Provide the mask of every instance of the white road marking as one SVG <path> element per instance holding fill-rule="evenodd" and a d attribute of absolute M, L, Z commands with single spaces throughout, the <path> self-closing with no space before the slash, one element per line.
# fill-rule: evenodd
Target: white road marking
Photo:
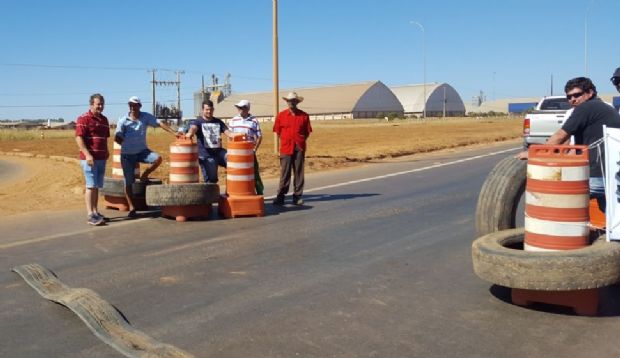
<path fill-rule="evenodd" d="M 0 250 L 41 242 L 50 241 L 57 239 L 75 235 L 90 233 L 94 231 L 102 231 L 117 227 L 122 226 L 128 225 L 132 223 L 148 220 L 150 218 L 142 218 L 140 219 L 128 220 L 113 224 L 99 227 L 93 227 L 86 229 L 65 233 L 56 234 L 47 236 L 40 237 L 3 244 L 0 244 Z"/>
<path fill-rule="evenodd" d="M 398 176 L 412 173 L 419 172 L 441 167 L 457 164 L 474 160 L 499 154 L 501 154 L 522 149 L 521 147 L 517 147 L 476 156 L 461 159 L 449 162 L 436 164 L 420 168 L 414 169 L 393 173 L 367 178 L 360 179 L 346 182 L 338 183 L 310 189 L 304 191 L 304 193 L 314 192 L 322 190 L 345 186 L 365 182 Z M 265 197 L 266 200 L 272 199 L 276 197 L 274 194 L 273 196 Z"/>

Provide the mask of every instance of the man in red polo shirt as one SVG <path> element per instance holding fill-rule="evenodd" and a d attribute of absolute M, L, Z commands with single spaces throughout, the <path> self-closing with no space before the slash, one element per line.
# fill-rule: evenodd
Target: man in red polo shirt
<path fill-rule="evenodd" d="M 294 182 L 293 205 L 303 205 L 302 197 L 304 184 L 304 163 L 306 147 L 306 141 L 312 131 L 308 114 L 297 108 L 297 105 L 303 101 L 303 97 L 298 96 L 296 92 L 290 92 L 287 96 L 282 98 L 287 102 L 288 108 L 277 115 L 273 128 L 273 132 L 277 134 L 280 140 L 280 155 L 281 173 L 277 195 L 273 202 L 274 205 L 283 205 L 285 196 L 289 190 L 291 174 L 291 170 L 294 174 Z"/>
<path fill-rule="evenodd" d="M 86 186 L 85 195 L 85 200 L 88 218 L 87 223 L 95 226 L 103 224 L 106 218 L 98 212 L 97 206 L 98 202 L 98 190 L 103 187 L 106 161 L 109 156 L 107 141 L 110 134 L 109 126 L 107 118 L 102 113 L 104 106 L 104 97 L 98 93 L 90 96 L 90 102 L 89 111 L 81 115 L 76 122 L 76 140 L 79 150 L 80 163 L 84 173 Z"/>

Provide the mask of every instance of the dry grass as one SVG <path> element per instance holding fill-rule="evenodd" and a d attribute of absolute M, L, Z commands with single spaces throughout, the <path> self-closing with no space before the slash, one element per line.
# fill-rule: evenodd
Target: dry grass
<path fill-rule="evenodd" d="M 522 121 L 518 118 L 499 117 L 479 119 L 464 118 L 417 120 L 398 120 L 389 122 L 374 120 L 318 121 L 312 123 L 314 131 L 309 140 L 307 156 L 307 170 L 312 171 L 345 166 L 376 159 L 395 157 L 474 144 L 495 142 L 520 137 Z M 45 139 L 40 139 L 40 130 L 0 130 L 0 151 L 16 151 L 37 154 L 77 157 L 77 147 L 73 138 L 75 132 L 68 130 L 45 130 Z M 271 130 L 272 124 L 267 122 L 262 124 L 264 139 L 259 155 L 261 166 L 261 174 L 265 177 L 276 176 L 279 170 L 278 156 L 273 152 L 274 140 Z M 167 156 L 170 143 L 175 140 L 171 135 L 161 130 L 149 130 L 148 141 L 150 148 Z M 156 177 L 166 178 L 168 171 L 167 162 L 155 173 Z"/>

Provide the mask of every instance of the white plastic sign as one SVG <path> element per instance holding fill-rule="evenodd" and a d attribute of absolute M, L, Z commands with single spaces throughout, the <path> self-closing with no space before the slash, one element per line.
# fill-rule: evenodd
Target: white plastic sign
<path fill-rule="evenodd" d="M 608 240 L 620 240 L 620 160 L 620 129 L 616 128 L 607 128 L 605 125 L 604 129 L 605 159 L 606 173 L 605 177 L 607 206 L 606 204 L 606 232 Z"/>

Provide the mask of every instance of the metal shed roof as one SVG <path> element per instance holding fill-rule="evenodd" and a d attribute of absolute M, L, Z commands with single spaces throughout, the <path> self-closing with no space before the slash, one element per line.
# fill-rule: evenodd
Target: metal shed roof
<path fill-rule="evenodd" d="M 416 84 L 397 86 L 390 86 L 391 89 L 403 105 L 405 113 L 422 113 L 424 109 L 424 101 L 426 100 L 426 112 L 441 112 L 444 108 L 444 99 L 446 106 L 446 112 L 454 112 L 465 113 L 465 106 L 459 94 L 453 87 L 446 83 L 426 83 L 426 89 L 424 84 Z M 423 96 L 426 91 L 426 98 Z"/>
<path fill-rule="evenodd" d="M 319 87 L 303 88 L 280 90 L 280 110 L 286 109 L 286 103 L 281 98 L 293 90 L 305 99 L 298 107 L 310 114 L 348 113 L 362 111 L 393 112 L 403 112 L 403 108 L 398 99 L 390 89 L 379 80 L 359 83 L 325 86 Z M 251 102 L 251 113 L 256 116 L 264 117 L 273 115 L 273 92 L 259 92 L 257 93 L 247 93 L 233 94 L 225 99 L 220 103 L 215 105 L 215 117 L 229 118 L 238 114 L 234 104 L 244 98 Z M 197 103 L 197 111 L 200 107 L 199 93 L 195 96 Z"/>

